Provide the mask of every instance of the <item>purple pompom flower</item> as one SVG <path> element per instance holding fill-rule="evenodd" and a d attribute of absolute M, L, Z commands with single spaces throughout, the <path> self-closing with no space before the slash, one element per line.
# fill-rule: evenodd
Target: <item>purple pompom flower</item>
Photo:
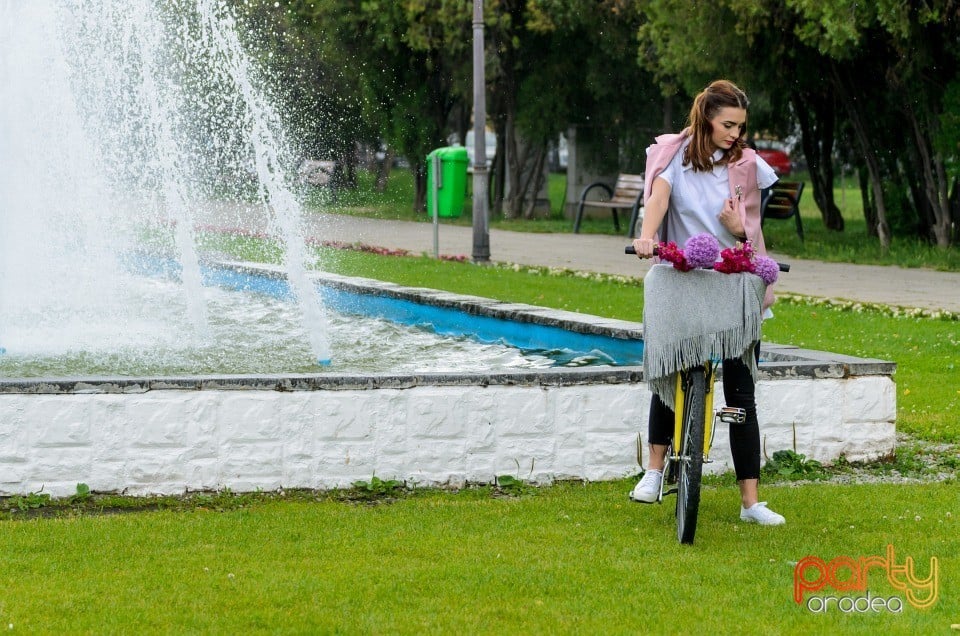
<path fill-rule="evenodd" d="M 760 277 L 766 285 L 771 285 L 777 280 L 779 273 L 779 267 L 778 263 L 769 257 L 762 256 L 758 256 L 753 259 L 752 269 L 753 273 Z"/>
<path fill-rule="evenodd" d="M 684 253 L 689 264 L 695 268 L 712 268 L 720 254 L 720 246 L 718 240 L 713 235 L 706 233 L 702 233 L 690 237 L 685 244 Z"/>

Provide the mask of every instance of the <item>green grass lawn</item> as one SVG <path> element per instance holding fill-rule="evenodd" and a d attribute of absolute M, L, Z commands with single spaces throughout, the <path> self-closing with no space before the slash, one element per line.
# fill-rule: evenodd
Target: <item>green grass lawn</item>
<path fill-rule="evenodd" d="M 695 546 L 677 544 L 671 505 L 635 505 L 626 500 L 629 481 L 591 484 L 560 484 L 516 498 L 494 497 L 488 488 L 422 493 L 375 505 L 322 501 L 263 502 L 224 511 L 160 512 L 3 522 L 0 542 L 5 566 L 0 573 L 0 624 L 22 633 L 625 634 L 650 633 L 946 633 L 960 615 L 960 530 L 956 484 L 767 487 L 765 493 L 791 521 L 782 528 L 765 528 L 739 523 L 733 487 L 707 487 Z M 804 557 L 885 556 L 888 543 L 895 548 L 897 566 L 912 558 L 917 576 L 929 577 L 932 557 L 938 560 L 938 598 L 928 610 L 906 605 L 900 613 L 813 613 L 793 600 L 795 564 Z M 890 585 L 881 569 L 867 574 L 872 597 L 905 596 Z M 828 589 L 819 595 L 851 596 Z"/>

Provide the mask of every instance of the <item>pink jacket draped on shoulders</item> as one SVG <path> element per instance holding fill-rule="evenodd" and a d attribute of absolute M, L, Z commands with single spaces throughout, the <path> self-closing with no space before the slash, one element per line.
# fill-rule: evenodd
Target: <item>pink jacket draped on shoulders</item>
<path fill-rule="evenodd" d="M 743 195 L 740 210 L 742 223 L 747 237 L 751 240 L 755 251 L 761 255 L 767 255 L 761 228 L 761 193 L 758 187 L 756 157 L 756 151 L 746 147 L 740 159 L 728 167 L 730 197 L 736 198 L 736 186 L 741 186 Z M 654 180 L 668 165 L 679 150 L 689 133 L 686 129 L 680 133 L 673 133 L 661 135 L 655 138 L 656 143 L 648 147 L 644 189 L 644 202 L 645 206 L 651 194 Z M 763 305 L 765 309 L 774 303 L 772 287 L 768 286 Z"/>

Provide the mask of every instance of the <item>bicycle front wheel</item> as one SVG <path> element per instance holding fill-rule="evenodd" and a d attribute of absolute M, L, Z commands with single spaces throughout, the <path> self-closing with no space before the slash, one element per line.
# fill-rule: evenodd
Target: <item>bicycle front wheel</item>
<path fill-rule="evenodd" d="M 706 380 L 704 368 L 696 368 L 687 372 L 687 384 L 685 392 L 682 433 L 682 439 L 679 446 L 677 501 L 676 513 L 678 538 L 681 543 L 690 544 L 694 542 L 700 500 L 702 467 L 703 463 Z"/>

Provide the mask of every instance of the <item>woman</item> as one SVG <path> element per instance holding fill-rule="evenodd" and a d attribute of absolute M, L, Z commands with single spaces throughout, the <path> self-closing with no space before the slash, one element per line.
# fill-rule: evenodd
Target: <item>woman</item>
<path fill-rule="evenodd" d="M 688 127 L 678 134 L 661 135 L 648 149 L 644 199 L 644 215 L 639 238 L 632 242 L 639 258 L 651 258 L 656 242 L 670 240 L 681 246 L 692 236 L 706 232 L 715 235 L 723 249 L 750 239 L 758 254 L 766 253 L 760 227 L 760 190 L 772 186 L 777 178 L 771 167 L 744 143 L 748 103 L 744 92 L 728 80 L 717 80 L 706 87 L 694 100 L 689 116 Z M 741 498 L 740 520 L 767 525 L 781 525 L 786 520 L 757 499 L 761 449 L 754 391 L 754 380 L 746 364 L 741 359 L 725 359 L 723 363 L 723 389 L 727 405 L 745 409 L 747 416 L 744 425 L 730 425 L 730 445 Z M 655 395 L 649 417 L 649 465 L 642 478 L 630 494 L 632 500 L 651 504 L 658 499 L 666 453 L 673 431 L 674 413 Z M 763 304 L 765 312 L 773 302 L 772 291 L 769 287 Z"/>

